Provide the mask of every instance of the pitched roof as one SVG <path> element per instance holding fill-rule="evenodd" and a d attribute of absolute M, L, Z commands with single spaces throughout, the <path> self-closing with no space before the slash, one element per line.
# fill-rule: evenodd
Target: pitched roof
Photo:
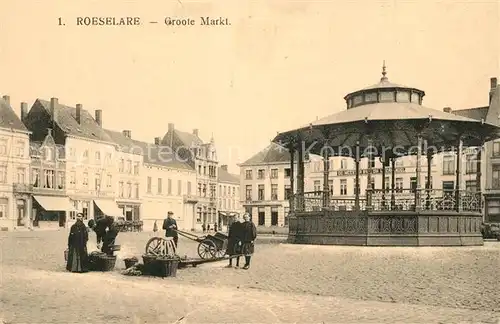
<path fill-rule="evenodd" d="M 29 132 L 25 125 L 21 121 L 8 102 L 1 98 L 0 99 L 0 127 L 3 128 L 12 129 L 25 132 Z"/>
<path fill-rule="evenodd" d="M 105 131 L 108 135 L 118 147 L 118 150 L 122 151 L 127 153 L 140 155 L 142 154 L 142 150 L 137 147 L 132 139 L 126 136 L 121 132 L 105 129 L 104 128 Z"/>
<path fill-rule="evenodd" d="M 113 141 L 110 137 L 94 119 L 88 111 L 82 108 L 80 114 L 80 125 L 76 119 L 76 108 L 64 105 L 58 103 L 55 107 L 57 117 L 55 123 L 68 135 L 106 142 L 112 143 Z M 50 101 L 39 99 L 34 103 L 39 102 L 46 111 L 50 114 Z"/>
<path fill-rule="evenodd" d="M 474 119 L 479 120 L 483 119 L 486 120 L 486 116 L 488 112 L 489 107 L 487 106 L 485 107 L 480 107 L 472 108 L 457 110 L 452 111 L 453 114 L 459 115 L 465 117 Z"/>
<path fill-rule="evenodd" d="M 167 131 L 162 140 L 162 143 L 169 145 L 171 145 L 174 149 L 179 146 L 191 147 L 200 145 L 204 144 L 200 137 L 191 133 L 181 131 L 174 129 L 172 135 L 172 130 Z"/>
<path fill-rule="evenodd" d="M 223 183 L 227 183 L 238 184 L 240 183 L 239 175 L 233 174 L 230 173 L 221 167 L 219 167 L 218 170 L 218 181 Z"/>
<path fill-rule="evenodd" d="M 279 163 L 290 162 L 290 154 L 288 149 L 276 143 L 271 143 L 271 144 L 244 162 L 244 163 L 239 164 L 243 166 L 248 165 L 263 165 L 273 163 Z M 296 153 L 295 161 L 298 159 L 298 153 Z"/>
<path fill-rule="evenodd" d="M 132 139 L 134 150 L 141 151 L 143 155 L 144 163 L 178 169 L 194 171 L 194 168 L 187 163 L 181 160 L 169 146 L 165 145 L 157 145 L 140 141 L 134 140 Z"/>

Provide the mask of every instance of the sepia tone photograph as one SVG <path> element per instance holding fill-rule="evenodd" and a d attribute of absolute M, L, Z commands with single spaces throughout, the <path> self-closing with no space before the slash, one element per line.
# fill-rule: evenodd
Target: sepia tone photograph
<path fill-rule="evenodd" d="M 500 0 L 378 0 L 338 0 L 334 1 L 272 0 L 67 1 L 2 0 L 0 16 L 0 324 L 51 323 L 92 324 L 317 323 L 500 323 L 500 55 Z"/>

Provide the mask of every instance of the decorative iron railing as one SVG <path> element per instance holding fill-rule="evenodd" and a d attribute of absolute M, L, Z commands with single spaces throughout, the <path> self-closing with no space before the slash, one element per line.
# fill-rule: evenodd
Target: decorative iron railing
<path fill-rule="evenodd" d="M 457 211 L 482 212 L 482 194 L 478 192 L 463 190 L 423 189 L 418 190 L 414 189 L 400 189 L 396 190 L 368 189 L 363 196 L 359 197 L 358 201 L 354 198 L 347 198 L 331 197 L 329 193 L 321 191 L 306 192 L 302 194 L 296 194 L 291 197 L 290 202 L 291 210 L 306 212 L 312 212 L 324 210 L 345 211 L 363 210 L 384 211 L 413 211 L 417 210 L 438 211 Z"/>

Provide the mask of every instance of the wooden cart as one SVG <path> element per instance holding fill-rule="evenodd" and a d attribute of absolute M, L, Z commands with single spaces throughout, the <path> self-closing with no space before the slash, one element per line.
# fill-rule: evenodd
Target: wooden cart
<path fill-rule="evenodd" d="M 222 233 L 217 232 L 213 235 L 209 234 L 208 235 L 198 236 L 194 234 L 177 230 L 176 231 L 178 234 L 188 239 L 195 241 L 199 243 L 197 250 L 198 254 L 201 258 L 205 260 L 210 259 L 216 259 L 223 258 L 226 252 L 228 241 L 228 236 Z"/>

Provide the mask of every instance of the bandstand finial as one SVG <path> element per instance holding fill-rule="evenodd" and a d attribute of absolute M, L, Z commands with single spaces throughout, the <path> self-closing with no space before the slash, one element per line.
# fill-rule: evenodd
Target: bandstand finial
<path fill-rule="evenodd" d="M 382 75 L 381 81 L 386 81 L 389 79 L 386 76 L 387 72 L 386 71 L 386 67 L 385 60 L 383 60 Z"/>

